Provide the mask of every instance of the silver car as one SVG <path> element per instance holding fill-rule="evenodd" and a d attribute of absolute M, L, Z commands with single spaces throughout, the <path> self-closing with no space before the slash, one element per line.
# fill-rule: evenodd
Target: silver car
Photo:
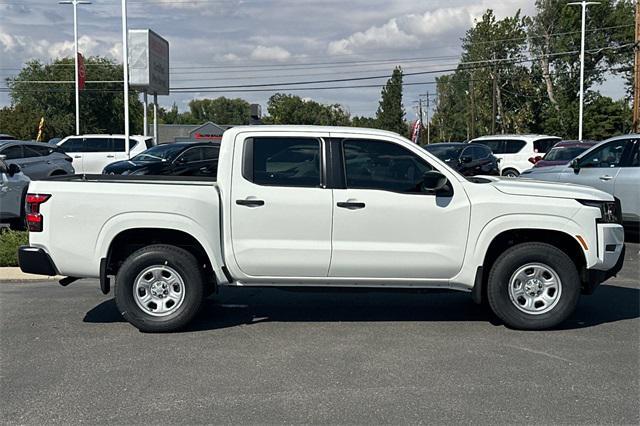
<path fill-rule="evenodd" d="M 5 223 L 9 223 L 10 227 L 16 229 L 24 229 L 24 200 L 30 180 L 28 177 L 21 173 L 19 167 L 15 165 L 8 165 L 0 156 L 0 222 Z"/>
<path fill-rule="evenodd" d="M 640 224 L 640 162 L 639 158 L 640 134 L 629 134 L 608 139 L 592 147 L 574 159 L 567 165 L 555 166 L 529 170 L 522 173 L 521 177 L 541 180 L 572 183 L 594 187 L 609 193 L 619 199 L 621 203 L 623 221 L 627 224 L 636 227 Z"/>
<path fill-rule="evenodd" d="M 33 180 L 46 178 L 52 176 L 74 174 L 75 171 L 72 165 L 72 159 L 59 148 L 55 146 L 45 143 L 10 140 L 0 140 L 0 156 L 4 156 L 7 164 L 15 164 L 19 166 L 23 173 Z"/>

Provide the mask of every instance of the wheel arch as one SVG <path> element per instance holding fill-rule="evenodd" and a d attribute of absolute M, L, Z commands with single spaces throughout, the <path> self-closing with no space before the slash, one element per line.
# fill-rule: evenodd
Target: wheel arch
<path fill-rule="evenodd" d="M 482 257 L 482 265 L 477 269 L 474 287 L 472 291 L 474 302 L 479 303 L 486 299 L 486 289 L 488 276 L 493 265 L 500 255 L 509 248 L 518 244 L 530 242 L 546 243 L 555 247 L 561 250 L 569 256 L 574 263 L 583 283 L 587 280 L 586 273 L 586 269 L 588 260 L 582 246 L 576 237 L 562 230 L 557 229 L 535 228 L 529 228 L 524 227 L 504 230 L 495 235 L 487 246 Z"/>

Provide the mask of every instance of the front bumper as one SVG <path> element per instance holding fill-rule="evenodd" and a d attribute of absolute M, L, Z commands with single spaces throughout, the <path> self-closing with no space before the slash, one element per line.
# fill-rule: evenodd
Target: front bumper
<path fill-rule="evenodd" d="M 583 282 L 583 294 L 592 294 L 599 285 L 610 278 L 616 276 L 618 272 L 622 269 L 625 255 L 626 247 L 623 245 L 620 252 L 620 255 L 615 265 L 610 270 L 604 270 L 590 269 L 586 271 L 586 276 Z"/>
<path fill-rule="evenodd" d="M 21 270 L 26 273 L 41 275 L 52 276 L 58 275 L 57 269 L 50 256 L 41 248 L 26 246 L 22 246 L 19 248 L 18 255 L 19 265 Z"/>

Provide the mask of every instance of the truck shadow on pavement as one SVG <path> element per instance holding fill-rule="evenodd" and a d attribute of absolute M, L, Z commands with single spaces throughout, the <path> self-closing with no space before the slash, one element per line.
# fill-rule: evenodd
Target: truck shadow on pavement
<path fill-rule="evenodd" d="M 254 289 L 242 289 L 228 288 L 205 301 L 202 311 L 183 332 L 190 332 L 220 329 L 263 322 L 392 322 L 396 321 L 451 322 L 481 321 L 501 326 L 501 322 L 485 307 L 474 304 L 467 293 L 443 292 L 432 294 L 391 291 L 309 291 L 297 292 L 266 288 Z M 557 329 L 561 330 L 578 329 L 640 317 L 640 289 L 609 285 L 603 285 L 598 288 L 593 296 L 582 296 L 575 313 Z M 124 322 L 113 298 L 96 306 L 85 314 L 84 323 L 105 323 Z"/>

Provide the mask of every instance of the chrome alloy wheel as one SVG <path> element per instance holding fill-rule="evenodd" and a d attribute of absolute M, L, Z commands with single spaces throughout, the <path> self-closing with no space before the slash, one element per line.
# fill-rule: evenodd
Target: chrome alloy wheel
<path fill-rule="evenodd" d="M 156 265 L 145 268 L 137 277 L 133 289 L 133 294 L 136 304 L 147 314 L 158 317 L 166 316 L 174 312 L 180 307 L 184 300 L 185 292 L 185 286 L 182 277 L 172 268 L 165 265 Z"/>
<path fill-rule="evenodd" d="M 521 311 L 525 313 L 535 315 L 543 314 L 554 308 L 560 299 L 562 290 L 562 283 L 557 273 L 550 266 L 540 263 L 529 263 L 517 269 L 511 277 L 509 283 L 509 294 L 511 302 Z"/>

